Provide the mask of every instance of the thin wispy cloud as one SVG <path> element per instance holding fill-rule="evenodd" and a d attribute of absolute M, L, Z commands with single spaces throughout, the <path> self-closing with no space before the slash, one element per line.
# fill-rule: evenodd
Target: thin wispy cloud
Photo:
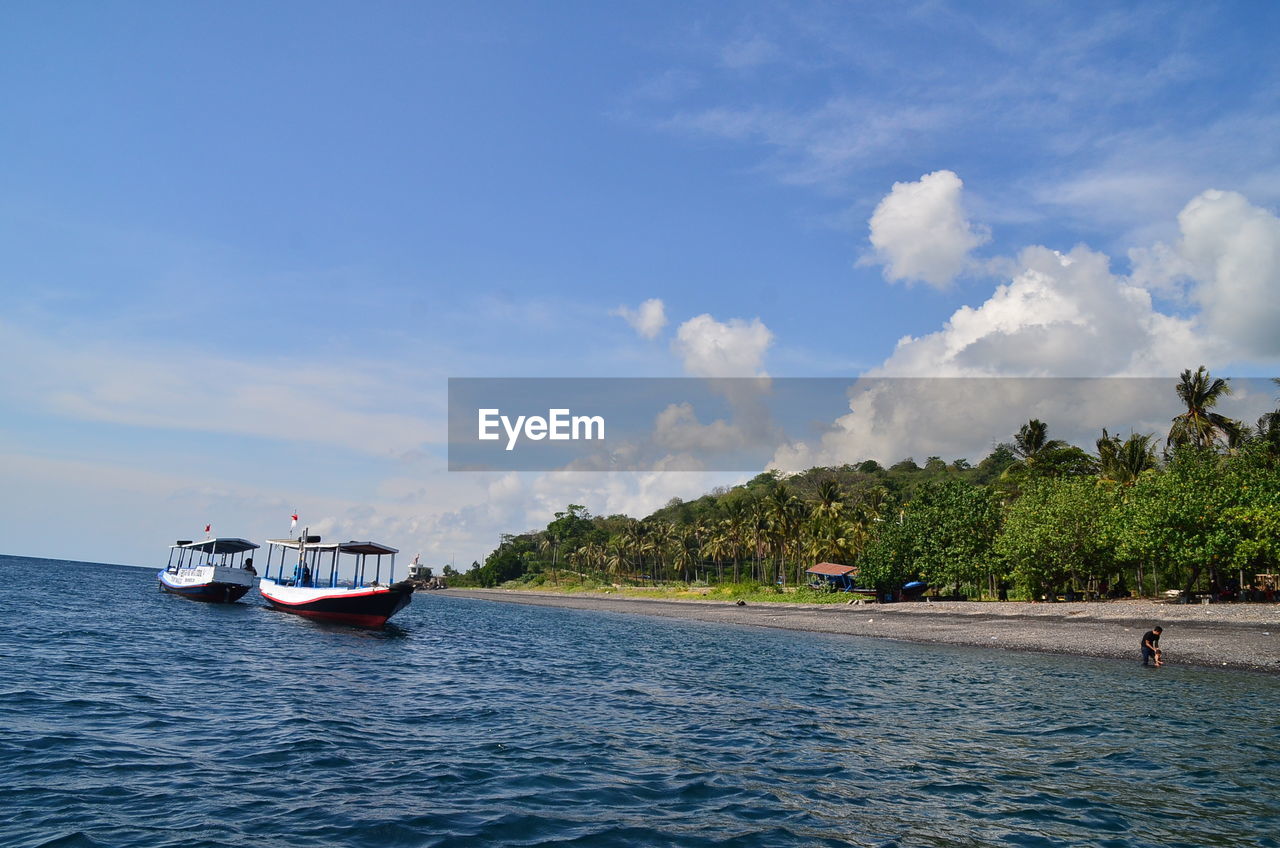
<path fill-rule="evenodd" d="M 644 339 L 654 339 L 667 324 L 664 302 L 657 298 L 649 298 L 634 309 L 626 306 L 621 306 L 611 311 L 611 314 L 621 317 Z"/>
<path fill-rule="evenodd" d="M 24 399 L 26 404 L 72 420 L 106 422 L 140 428 L 246 435 L 291 442 L 312 442 L 380 456 L 392 456 L 444 441 L 444 417 L 438 399 L 422 393 L 406 398 L 407 382 L 401 382 L 383 366 L 325 366 L 299 360 L 271 364 L 178 348 L 171 344 L 155 347 L 135 345 L 130 349 L 90 342 L 71 348 L 17 327 L 7 326 L 0 335 L 0 352 L 13 367 L 0 377 L 5 396 Z"/>
<path fill-rule="evenodd" d="M 724 46 L 720 54 L 720 65 L 733 70 L 741 70 L 755 68 L 769 63 L 780 54 L 778 47 L 768 39 L 758 34 L 734 41 Z"/>

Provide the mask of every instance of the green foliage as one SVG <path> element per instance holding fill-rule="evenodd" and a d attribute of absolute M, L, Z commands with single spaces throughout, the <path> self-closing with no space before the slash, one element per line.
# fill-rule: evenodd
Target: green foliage
<path fill-rule="evenodd" d="M 969 481 L 978 484 L 987 484 L 999 478 L 1009 466 L 1017 462 L 1017 457 L 1008 443 L 1002 443 L 995 446 L 990 454 L 982 460 L 969 476 Z"/>
<path fill-rule="evenodd" d="M 897 589 L 918 576 L 933 585 L 977 584 L 989 574 L 992 546 L 999 523 L 999 512 L 989 490 L 957 479 L 945 479 L 926 482 L 910 502 L 895 515 L 880 523 L 860 563 L 863 581 L 883 590 Z"/>
<path fill-rule="evenodd" d="M 1090 578 L 1105 572 L 1110 565 L 1112 514 L 1118 503 L 1118 496 L 1111 488 L 1101 486 L 1092 478 L 1042 479 L 1027 487 L 1020 498 L 1007 509 L 1002 530 L 995 543 L 995 552 L 1008 567 L 1016 585 L 1032 597 L 1055 593 L 1061 586 L 1081 587 Z"/>
<path fill-rule="evenodd" d="M 504 537 L 496 550 L 465 574 L 451 576 L 451 585 L 544 587 L 567 591 L 589 587 L 641 587 L 647 592 L 673 584 L 705 586 L 713 598 L 808 599 L 805 569 L 821 560 L 859 566 L 861 585 L 889 592 L 916 578 L 940 587 L 991 592 L 1011 578 L 1026 594 L 1037 595 L 1098 581 L 1123 585 L 1131 575 L 1138 584 L 1155 575 L 1157 587 L 1177 581 L 1189 590 L 1203 575 L 1216 582 L 1229 569 L 1276 570 L 1280 549 L 1280 410 L 1263 417 L 1254 432 L 1209 411 L 1228 387 L 1202 370 L 1185 372 L 1177 390 L 1189 409 L 1175 424 L 1176 446 L 1166 467 L 1158 466 L 1153 435 L 1133 434 L 1123 441 L 1103 430 L 1096 457 L 1048 436 L 1048 425 L 1034 418 L 977 464 L 930 455 L 922 468 L 910 457 L 887 468 L 872 459 L 788 475 L 772 471 L 688 501 L 675 498 L 642 520 L 623 515 L 592 516 L 583 505 L 571 504 L 540 531 Z M 815 603 L 834 594 L 818 590 Z"/>
<path fill-rule="evenodd" d="M 1126 485 L 1131 485 L 1146 471 L 1156 468 L 1158 464 L 1153 436 L 1142 434 L 1132 434 L 1123 442 L 1118 436 L 1111 436 L 1104 427 L 1101 438 L 1096 442 L 1098 453 L 1098 469 L 1100 476 L 1107 480 Z"/>
<path fill-rule="evenodd" d="M 1185 412 L 1173 419 L 1166 443 L 1168 448 L 1187 447 L 1207 449 L 1230 441 L 1240 433 L 1241 424 L 1212 410 L 1220 399 L 1233 393 L 1228 380 L 1212 377 L 1203 365 L 1193 373 L 1189 369 L 1182 372 L 1176 391 L 1186 408 Z"/>
<path fill-rule="evenodd" d="M 1145 474 L 1129 489 L 1117 535 L 1117 551 L 1124 558 L 1156 565 L 1167 582 L 1179 581 L 1188 593 L 1206 568 L 1216 573 L 1221 568 L 1240 567 L 1259 558 L 1275 558 L 1276 544 L 1267 515 L 1279 505 L 1280 477 L 1258 449 L 1223 456 L 1211 449 L 1189 445 L 1178 447 L 1163 474 Z"/>

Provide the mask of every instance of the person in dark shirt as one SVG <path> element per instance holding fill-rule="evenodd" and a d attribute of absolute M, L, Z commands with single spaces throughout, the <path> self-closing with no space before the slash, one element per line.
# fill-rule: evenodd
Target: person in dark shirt
<path fill-rule="evenodd" d="M 1141 644 L 1142 658 L 1142 665 L 1147 666 L 1149 660 L 1153 660 L 1155 666 L 1160 666 L 1163 664 L 1161 656 L 1161 651 L 1159 647 L 1159 640 L 1162 633 L 1162 628 L 1157 626 L 1143 635 Z"/>

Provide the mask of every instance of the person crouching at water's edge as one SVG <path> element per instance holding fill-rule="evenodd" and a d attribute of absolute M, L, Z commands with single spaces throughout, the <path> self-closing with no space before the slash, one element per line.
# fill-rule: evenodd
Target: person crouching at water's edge
<path fill-rule="evenodd" d="M 1142 657 L 1142 665 L 1147 666 L 1149 660 L 1153 660 L 1155 666 L 1162 666 L 1161 652 L 1159 645 L 1159 640 L 1162 633 L 1162 628 L 1158 626 L 1144 634 L 1141 645 Z"/>

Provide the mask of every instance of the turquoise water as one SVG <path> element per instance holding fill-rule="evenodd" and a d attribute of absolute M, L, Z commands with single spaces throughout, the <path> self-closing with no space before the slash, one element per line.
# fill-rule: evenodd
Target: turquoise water
<path fill-rule="evenodd" d="M 485 602 L 423 593 L 381 633 L 324 625 L 265 609 L 255 591 L 237 606 L 207 606 L 157 592 L 152 570 L 0 556 L 5 612 L 0 625 L 0 844 L 7 846 L 428 846 L 456 845 L 732 846 L 1275 846 L 1280 828 L 1280 677 L 1115 662 L 924 646 Z"/>

